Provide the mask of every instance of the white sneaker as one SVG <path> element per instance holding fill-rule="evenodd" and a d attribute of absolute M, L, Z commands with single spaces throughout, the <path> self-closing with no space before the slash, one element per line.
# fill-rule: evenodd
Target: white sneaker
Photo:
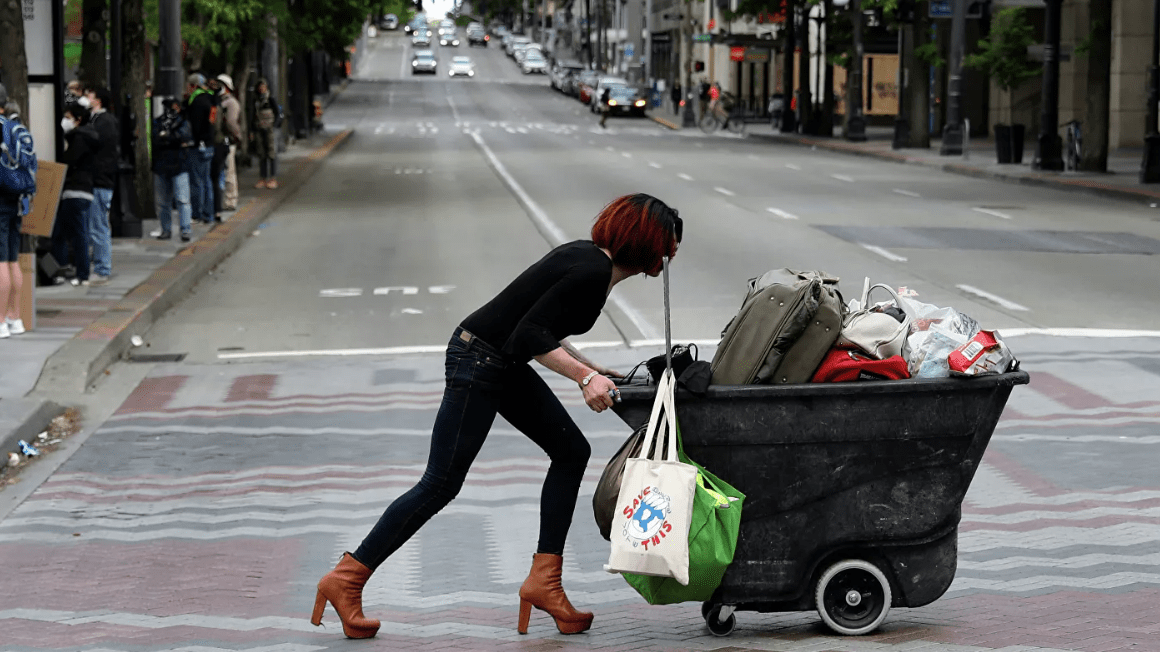
<path fill-rule="evenodd" d="M 2 339 L 10 337 L 10 331 L 6 321 L 0 321 L 0 339 Z"/>
<path fill-rule="evenodd" d="M 25 328 L 21 319 L 11 320 L 6 318 L 5 323 L 11 335 L 17 335 L 25 333 Z"/>

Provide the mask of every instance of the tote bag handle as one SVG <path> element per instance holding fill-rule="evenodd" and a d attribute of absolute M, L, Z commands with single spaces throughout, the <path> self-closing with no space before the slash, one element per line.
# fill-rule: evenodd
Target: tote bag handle
<path fill-rule="evenodd" d="M 675 382 L 671 368 L 666 370 L 661 377 L 646 433 L 638 457 L 658 461 L 678 461 L 678 451 L 675 408 L 673 395 Z M 655 443 L 657 451 L 652 452 Z"/>

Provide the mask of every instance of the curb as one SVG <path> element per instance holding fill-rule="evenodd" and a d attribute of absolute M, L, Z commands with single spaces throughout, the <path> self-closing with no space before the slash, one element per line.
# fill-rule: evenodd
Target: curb
<path fill-rule="evenodd" d="M 1082 179 L 1066 179 L 1028 174 L 1012 174 L 977 168 L 959 163 L 943 163 L 892 152 L 867 150 L 857 146 L 799 136 L 782 136 L 750 135 L 751 138 L 769 142 L 815 147 L 839 153 L 878 159 L 903 164 L 916 165 L 958 175 L 998 181 L 1013 184 L 1076 192 L 1107 198 L 1132 201 L 1147 201 L 1160 200 L 1160 190 L 1125 188 Z"/>
<path fill-rule="evenodd" d="M 188 295 L 189 290 L 207 273 L 237 250 L 264 220 L 312 176 L 325 158 L 353 133 L 348 128 L 306 156 L 305 162 L 297 164 L 287 177 L 282 190 L 250 202 L 238 210 L 233 219 L 216 225 L 205 236 L 182 249 L 118 302 L 49 357 L 33 391 L 56 396 L 61 392 L 84 393 L 110 364 L 123 357 L 132 346 L 130 339 L 135 335 L 145 335 L 157 320 Z"/>
<path fill-rule="evenodd" d="M 16 404 L 15 414 L 19 415 L 15 419 L 15 427 L 8 431 L 8 425 L 0 423 L 0 451 L 6 458 L 8 451 L 15 451 L 18 440 L 26 440 L 35 447 L 37 434 L 46 430 L 51 420 L 64 411 L 63 407 L 52 401 L 39 399 L 20 398 L 6 400 L 7 405 Z"/>
<path fill-rule="evenodd" d="M 672 130 L 681 130 L 680 126 L 663 118 L 651 115 L 649 117 L 655 122 Z"/>

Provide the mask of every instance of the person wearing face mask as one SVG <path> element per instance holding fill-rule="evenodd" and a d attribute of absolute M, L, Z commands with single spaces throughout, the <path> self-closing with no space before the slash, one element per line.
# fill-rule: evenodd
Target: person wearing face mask
<path fill-rule="evenodd" d="M 100 148 L 100 137 L 90 123 L 91 113 L 87 101 L 83 100 L 66 104 L 60 125 L 63 132 L 66 148 L 59 162 L 68 165 L 52 237 L 52 254 L 57 263 L 63 265 L 69 261 L 68 248 L 72 249 L 72 263 L 76 271 L 74 285 L 89 285 L 89 264 L 87 214 L 93 199 L 93 177 L 95 157 Z"/>
<path fill-rule="evenodd" d="M 120 130 L 118 121 L 111 112 L 113 105 L 112 94 L 104 87 L 90 88 L 85 95 L 91 106 L 91 125 L 100 137 L 100 148 L 94 157 L 93 180 L 93 200 L 87 214 L 87 223 L 92 250 L 93 285 L 105 284 L 112 273 L 111 244 L 111 230 L 109 220 L 109 213 L 118 172 L 120 156 Z"/>
<path fill-rule="evenodd" d="M 157 239 L 167 240 L 172 238 L 172 214 L 175 203 L 178 211 L 181 241 L 188 242 L 191 238 L 191 205 L 190 182 L 187 159 L 193 152 L 194 143 L 191 127 L 182 112 L 182 104 L 179 98 L 170 96 L 162 99 L 163 113 L 153 120 L 151 129 L 156 212 L 161 226 Z"/>

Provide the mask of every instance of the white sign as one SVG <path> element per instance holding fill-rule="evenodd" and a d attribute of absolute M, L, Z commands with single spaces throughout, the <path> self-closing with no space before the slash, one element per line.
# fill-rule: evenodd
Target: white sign
<path fill-rule="evenodd" d="M 52 0 L 19 0 L 22 5 L 25 35 L 25 47 L 28 64 L 28 74 L 32 76 L 39 75 L 54 75 L 52 20 Z"/>

